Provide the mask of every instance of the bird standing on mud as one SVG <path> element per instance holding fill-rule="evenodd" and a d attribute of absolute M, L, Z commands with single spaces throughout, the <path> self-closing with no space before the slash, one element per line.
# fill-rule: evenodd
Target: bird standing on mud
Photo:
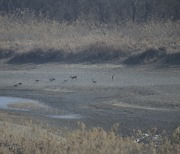
<path fill-rule="evenodd" d="M 98 81 L 95 81 L 92 77 L 92 81 L 95 85 L 97 82 Z"/>
<path fill-rule="evenodd" d="M 50 80 L 51 82 L 55 80 L 56 79 L 52 78 Z"/>
<path fill-rule="evenodd" d="M 112 82 L 114 79 L 115 75 L 112 75 Z"/>
<path fill-rule="evenodd" d="M 70 76 L 71 79 L 77 79 L 77 76 Z"/>
<path fill-rule="evenodd" d="M 68 80 L 67 79 L 62 82 L 65 83 L 68 81 Z"/>
<path fill-rule="evenodd" d="M 18 85 L 16 84 L 12 87 L 18 87 Z"/>

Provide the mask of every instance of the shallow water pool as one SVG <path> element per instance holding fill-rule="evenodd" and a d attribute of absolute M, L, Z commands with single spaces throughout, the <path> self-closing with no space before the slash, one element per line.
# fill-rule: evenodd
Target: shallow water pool
<path fill-rule="evenodd" d="M 8 106 L 9 104 L 22 103 L 28 102 L 32 102 L 32 100 L 25 99 L 23 98 L 9 97 L 0 96 L 0 109 L 4 109 L 8 110 L 6 109 L 17 110 L 23 110 L 24 112 L 24 109 L 22 109 L 12 108 Z"/>
<path fill-rule="evenodd" d="M 68 114 L 66 115 L 49 115 L 48 117 L 56 119 L 70 119 L 68 120 L 73 119 L 80 119 L 83 117 L 81 115 L 75 114 Z"/>
<path fill-rule="evenodd" d="M 29 104 L 28 103 L 36 102 L 36 101 L 28 99 L 21 98 L 11 97 L 6 97 L 0 96 L 0 109 L 7 110 L 13 110 L 24 111 L 28 111 L 30 112 L 34 110 L 28 109 L 23 109 L 11 107 L 12 104 L 25 103 Z M 71 114 L 55 115 L 48 115 L 47 116 L 48 112 L 46 113 L 44 115 L 44 112 L 41 116 L 43 115 L 43 116 L 54 119 L 67 119 L 65 120 L 81 119 L 82 117 L 81 115 L 77 114 Z"/>

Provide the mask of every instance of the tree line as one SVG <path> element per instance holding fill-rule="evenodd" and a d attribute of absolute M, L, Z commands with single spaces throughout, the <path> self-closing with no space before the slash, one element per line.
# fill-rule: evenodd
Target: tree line
<path fill-rule="evenodd" d="M 28 10 L 38 16 L 39 15 L 48 16 L 49 18 L 53 18 L 62 21 L 64 20 L 69 21 L 73 21 L 79 18 L 82 18 L 90 20 L 94 20 L 95 19 L 104 23 L 109 22 L 120 22 L 128 20 L 132 20 L 134 22 L 140 22 L 144 21 L 146 22 L 153 19 L 164 20 L 169 19 L 176 20 L 180 20 L 180 0 L 0 0 L 0 13 L 12 13 L 24 10 Z"/>

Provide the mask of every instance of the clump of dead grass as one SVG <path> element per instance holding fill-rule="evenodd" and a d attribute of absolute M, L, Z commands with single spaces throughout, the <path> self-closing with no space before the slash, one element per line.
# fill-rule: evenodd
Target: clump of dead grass
<path fill-rule="evenodd" d="M 163 137 L 162 142 L 158 146 L 152 141 L 148 143 L 137 143 L 134 137 L 122 137 L 116 134 L 116 126 L 110 131 L 105 131 L 101 128 L 97 127 L 97 128 L 86 129 L 84 124 L 80 123 L 80 129 L 67 133 L 63 138 L 50 130 L 43 129 L 39 127 L 31 125 L 20 125 L 4 122 L 0 122 L 0 147 L 1 153 L 5 152 L 18 154 L 20 153 L 24 153 L 28 154 L 32 153 L 39 154 L 41 153 L 46 154 L 52 153 L 56 154 L 63 153 L 61 154 L 71 153 L 76 154 L 74 153 L 82 154 L 80 153 L 89 154 L 117 154 L 121 153 L 125 154 L 136 153 L 145 153 L 154 154 L 158 153 L 166 154 L 175 153 L 175 154 L 180 152 L 179 134 L 179 128 L 176 129 L 170 141 L 167 137 Z"/>

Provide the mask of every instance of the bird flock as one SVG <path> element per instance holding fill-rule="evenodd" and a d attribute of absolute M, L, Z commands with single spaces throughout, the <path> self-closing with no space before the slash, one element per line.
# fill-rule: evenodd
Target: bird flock
<path fill-rule="evenodd" d="M 69 79 L 72 80 L 77 80 L 78 79 L 77 75 L 73 75 L 75 76 L 70 76 Z M 20 82 L 14 85 L 13 86 L 13 87 L 17 87 L 22 85 L 23 83 Z M 97 80 L 96 80 L 93 78 L 92 77 L 91 82 L 94 84 L 98 83 L 97 82 Z M 56 80 L 55 78 L 50 78 L 49 81 L 52 82 Z M 34 81 L 34 84 L 38 83 L 41 81 L 38 79 Z M 111 77 L 112 81 L 115 79 L 115 75 L 112 75 Z M 66 79 L 62 82 L 65 83 L 69 81 L 70 80 Z"/>

